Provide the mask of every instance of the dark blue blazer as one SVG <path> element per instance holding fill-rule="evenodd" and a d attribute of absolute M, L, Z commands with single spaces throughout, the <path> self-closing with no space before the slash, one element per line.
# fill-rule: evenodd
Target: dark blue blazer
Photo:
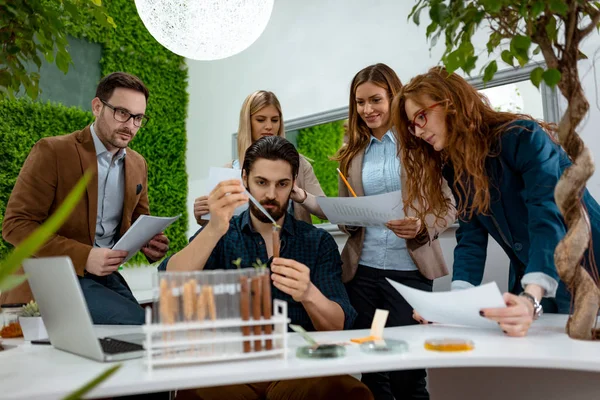
<path fill-rule="evenodd" d="M 571 163 L 565 151 L 551 139 L 536 122 L 521 120 L 509 127 L 499 142 L 498 156 L 487 158 L 486 169 L 489 177 L 491 201 L 489 215 L 474 215 L 470 220 L 459 219 L 459 228 L 456 234 L 457 244 L 454 253 L 453 280 L 462 280 L 477 286 L 481 283 L 484 271 L 489 233 L 499 244 L 510 258 L 509 291 L 520 292 L 520 281 L 524 274 L 539 271 L 559 281 L 554 261 L 554 250 L 559 241 L 566 235 L 566 226 L 554 199 L 555 186 L 563 172 Z M 589 213 L 595 254 L 600 257 L 600 206 L 586 189 L 583 196 L 583 201 Z M 454 187 L 454 171 L 452 165 L 446 165 L 442 173 L 452 188 L 455 198 L 459 194 L 458 188 Z M 588 251 L 585 261 L 586 267 L 590 265 Z M 473 199 L 467 199 L 468 205 Z"/>

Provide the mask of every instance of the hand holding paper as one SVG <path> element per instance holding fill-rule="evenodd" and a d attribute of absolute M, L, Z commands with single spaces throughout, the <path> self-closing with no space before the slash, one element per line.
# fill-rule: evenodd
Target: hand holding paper
<path fill-rule="evenodd" d="M 390 221 L 397 220 L 402 220 L 404 216 L 402 199 L 400 191 L 397 191 L 374 196 L 350 197 L 317 197 L 317 202 L 331 223 L 352 226 L 382 226 Z"/>
<path fill-rule="evenodd" d="M 212 167 L 209 170 L 209 175 L 208 179 L 207 192 L 209 193 L 221 182 L 236 179 L 241 181 L 241 170 L 237 169 Z M 235 209 L 234 215 L 238 215 L 248 208 L 248 204 L 247 203 Z M 209 212 L 208 214 L 204 213 L 200 218 L 206 220 L 211 220 L 211 215 Z"/>
<path fill-rule="evenodd" d="M 493 282 L 470 289 L 433 293 L 417 290 L 388 279 L 390 283 L 404 298 L 423 319 L 430 321 L 447 324 L 468 326 L 484 328 L 499 328 L 497 323 L 480 315 L 481 308 L 501 308 L 506 307 L 503 297 L 498 288 L 497 284 Z"/>
<path fill-rule="evenodd" d="M 162 232 L 170 225 L 180 217 L 178 216 L 169 218 L 167 217 L 155 217 L 147 215 L 143 215 L 139 217 L 112 248 L 114 250 L 123 250 L 128 252 L 127 256 L 123 261 L 124 264 L 126 262 L 132 257 L 145 245 L 149 243 L 152 238 L 156 235 Z"/>
<path fill-rule="evenodd" d="M 166 235 L 162 231 L 153 237 L 141 250 L 144 255 L 151 261 L 157 261 L 164 257 L 169 248 L 169 240 Z"/>

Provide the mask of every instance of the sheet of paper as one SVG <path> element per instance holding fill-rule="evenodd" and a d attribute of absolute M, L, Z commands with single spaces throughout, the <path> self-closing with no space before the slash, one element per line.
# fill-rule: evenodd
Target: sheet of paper
<path fill-rule="evenodd" d="M 389 279 L 387 279 L 390 283 L 417 312 L 425 319 L 429 321 L 446 324 L 499 329 L 497 323 L 479 315 L 479 311 L 484 308 L 498 308 L 505 307 L 505 303 L 496 283 L 492 282 L 468 289 L 443 292 L 427 292 L 411 288 Z"/>
<path fill-rule="evenodd" d="M 317 201 L 329 221 L 334 224 L 339 224 L 353 226 L 381 226 L 389 221 L 403 219 L 404 217 L 402 198 L 400 191 L 373 196 L 351 197 L 317 197 Z"/>
<path fill-rule="evenodd" d="M 123 250 L 128 251 L 128 255 L 123 263 L 127 262 L 132 257 L 154 236 L 163 231 L 181 216 L 171 217 L 156 217 L 147 215 L 143 215 L 139 217 L 112 248 L 114 250 Z"/>
<path fill-rule="evenodd" d="M 241 170 L 238 169 L 228 168 L 211 167 L 209 170 L 208 184 L 207 189 L 207 194 L 211 192 L 220 182 L 233 179 L 241 179 Z M 247 203 L 235 209 L 234 215 L 239 215 L 249 207 Z M 207 214 L 201 218 L 205 220 L 210 220 L 210 214 Z"/>

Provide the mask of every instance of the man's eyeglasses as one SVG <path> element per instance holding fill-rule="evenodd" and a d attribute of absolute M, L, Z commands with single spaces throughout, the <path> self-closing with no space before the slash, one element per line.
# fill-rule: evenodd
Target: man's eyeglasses
<path fill-rule="evenodd" d="M 426 126 L 427 122 L 427 111 L 445 103 L 450 100 L 443 100 L 433 104 L 417 112 L 413 118 L 412 122 L 408 122 L 408 130 L 412 135 L 416 135 L 416 129 L 417 127 L 422 129 Z"/>
<path fill-rule="evenodd" d="M 104 100 L 100 100 L 103 104 L 113 110 L 113 116 L 115 120 L 119 122 L 124 123 L 128 122 L 129 120 L 133 118 L 133 122 L 136 127 L 141 127 L 145 125 L 149 121 L 149 117 L 148 117 L 143 114 L 132 114 L 124 108 L 119 107 L 115 107 Z"/>

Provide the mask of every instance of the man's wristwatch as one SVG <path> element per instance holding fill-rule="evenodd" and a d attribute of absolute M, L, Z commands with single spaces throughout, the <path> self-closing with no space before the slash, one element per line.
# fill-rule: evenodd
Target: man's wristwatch
<path fill-rule="evenodd" d="M 543 313 L 543 308 L 539 301 L 533 296 L 530 294 L 526 292 L 522 292 L 519 296 L 527 298 L 532 303 L 533 307 L 533 320 L 537 320 Z"/>

